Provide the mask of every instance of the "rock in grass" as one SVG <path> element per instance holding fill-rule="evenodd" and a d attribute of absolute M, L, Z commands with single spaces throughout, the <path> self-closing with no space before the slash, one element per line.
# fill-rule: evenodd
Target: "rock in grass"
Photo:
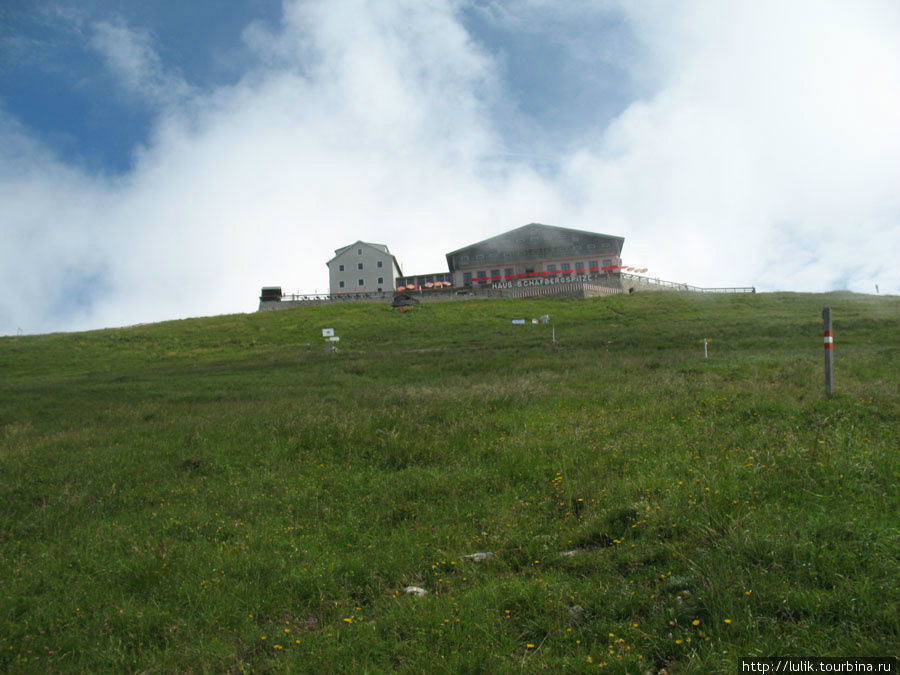
<path fill-rule="evenodd" d="M 676 601 L 680 604 L 689 599 L 693 597 L 693 594 L 688 590 L 683 590 L 679 592 L 675 596 Z"/>
<path fill-rule="evenodd" d="M 584 608 L 577 604 L 572 606 L 568 607 L 568 613 L 570 618 L 570 622 L 577 625 L 582 623 L 584 619 Z"/>
<path fill-rule="evenodd" d="M 470 560 L 474 562 L 480 562 L 493 559 L 496 555 L 492 552 L 478 552 L 463 556 L 464 559 Z"/>
<path fill-rule="evenodd" d="M 413 307 L 419 305 L 419 300 L 407 293 L 403 292 L 396 292 L 391 303 L 394 308 L 404 308 Z"/>
<path fill-rule="evenodd" d="M 427 591 L 423 588 L 416 586 L 408 586 L 403 589 L 406 594 L 414 595 L 416 597 L 423 597 L 427 595 Z"/>

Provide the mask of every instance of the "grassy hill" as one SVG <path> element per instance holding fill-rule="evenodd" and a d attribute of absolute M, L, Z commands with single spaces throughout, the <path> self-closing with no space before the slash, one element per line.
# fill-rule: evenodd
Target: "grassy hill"
<path fill-rule="evenodd" d="M 569 671 L 646 672 L 734 672 L 742 655 L 895 656 L 900 652 L 900 460 L 900 299 L 843 294 L 723 296 L 651 293 L 576 301 L 480 301 L 427 305 L 405 313 L 363 304 L 200 319 L 74 334 L 0 338 L 0 670 L 11 671 L 379 672 Z M 824 398 L 821 308 L 834 312 L 836 396 Z M 336 353 L 323 352 L 322 327 L 342 337 Z M 552 315 L 557 342 L 551 342 L 551 326 L 529 323 L 542 314 Z M 495 554 L 480 563 L 465 557 L 478 551 Z M 424 598 L 404 591 L 407 585 L 424 588 Z M 712 339 L 705 360 L 701 339 Z"/>

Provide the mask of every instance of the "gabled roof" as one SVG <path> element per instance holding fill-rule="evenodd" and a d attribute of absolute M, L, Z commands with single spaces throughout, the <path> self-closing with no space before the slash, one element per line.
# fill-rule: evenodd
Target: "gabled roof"
<path fill-rule="evenodd" d="M 335 258 L 339 256 L 343 253 L 353 248 L 361 245 L 375 249 L 380 252 L 385 253 L 389 253 L 388 247 L 386 245 L 366 242 L 359 240 L 351 244 L 341 247 L 335 250 Z M 327 261 L 331 263 L 331 260 Z"/>
<path fill-rule="evenodd" d="M 326 262 L 326 265 L 329 266 L 339 257 L 353 248 L 366 247 L 377 250 L 377 252 L 390 255 L 394 265 L 402 277 L 402 273 L 399 264 L 395 257 L 390 252 L 387 246 L 383 244 L 370 243 L 359 240 L 352 244 L 344 246 L 335 250 L 335 256 Z"/>
<path fill-rule="evenodd" d="M 591 255 L 620 255 L 624 241 L 622 237 L 535 223 L 531 223 L 446 254 L 450 272 L 465 266 L 499 264 L 547 258 L 584 257 Z"/>

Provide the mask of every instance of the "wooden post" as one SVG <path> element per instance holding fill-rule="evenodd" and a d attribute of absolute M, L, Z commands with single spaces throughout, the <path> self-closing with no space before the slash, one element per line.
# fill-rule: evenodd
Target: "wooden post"
<path fill-rule="evenodd" d="M 827 396 L 832 398 L 834 391 L 833 368 L 833 337 L 831 308 L 824 308 L 822 314 L 824 325 L 825 374 L 825 387 Z"/>

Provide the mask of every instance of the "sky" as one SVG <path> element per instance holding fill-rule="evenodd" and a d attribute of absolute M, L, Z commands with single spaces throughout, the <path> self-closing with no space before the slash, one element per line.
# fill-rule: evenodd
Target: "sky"
<path fill-rule="evenodd" d="M 645 0 L 391 0 L 383 3 L 364 0 L 155 0 L 0 0 L 0 335 L 81 330 L 256 310 L 261 286 L 278 285 L 288 292 L 327 292 L 327 263 L 336 249 L 359 240 L 387 244 L 407 275 L 446 271 L 445 253 L 531 222 L 623 236 L 623 264 L 648 268 L 648 276 L 700 286 L 754 286 L 761 290 L 900 294 L 900 4 L 893 0 Z"/>

